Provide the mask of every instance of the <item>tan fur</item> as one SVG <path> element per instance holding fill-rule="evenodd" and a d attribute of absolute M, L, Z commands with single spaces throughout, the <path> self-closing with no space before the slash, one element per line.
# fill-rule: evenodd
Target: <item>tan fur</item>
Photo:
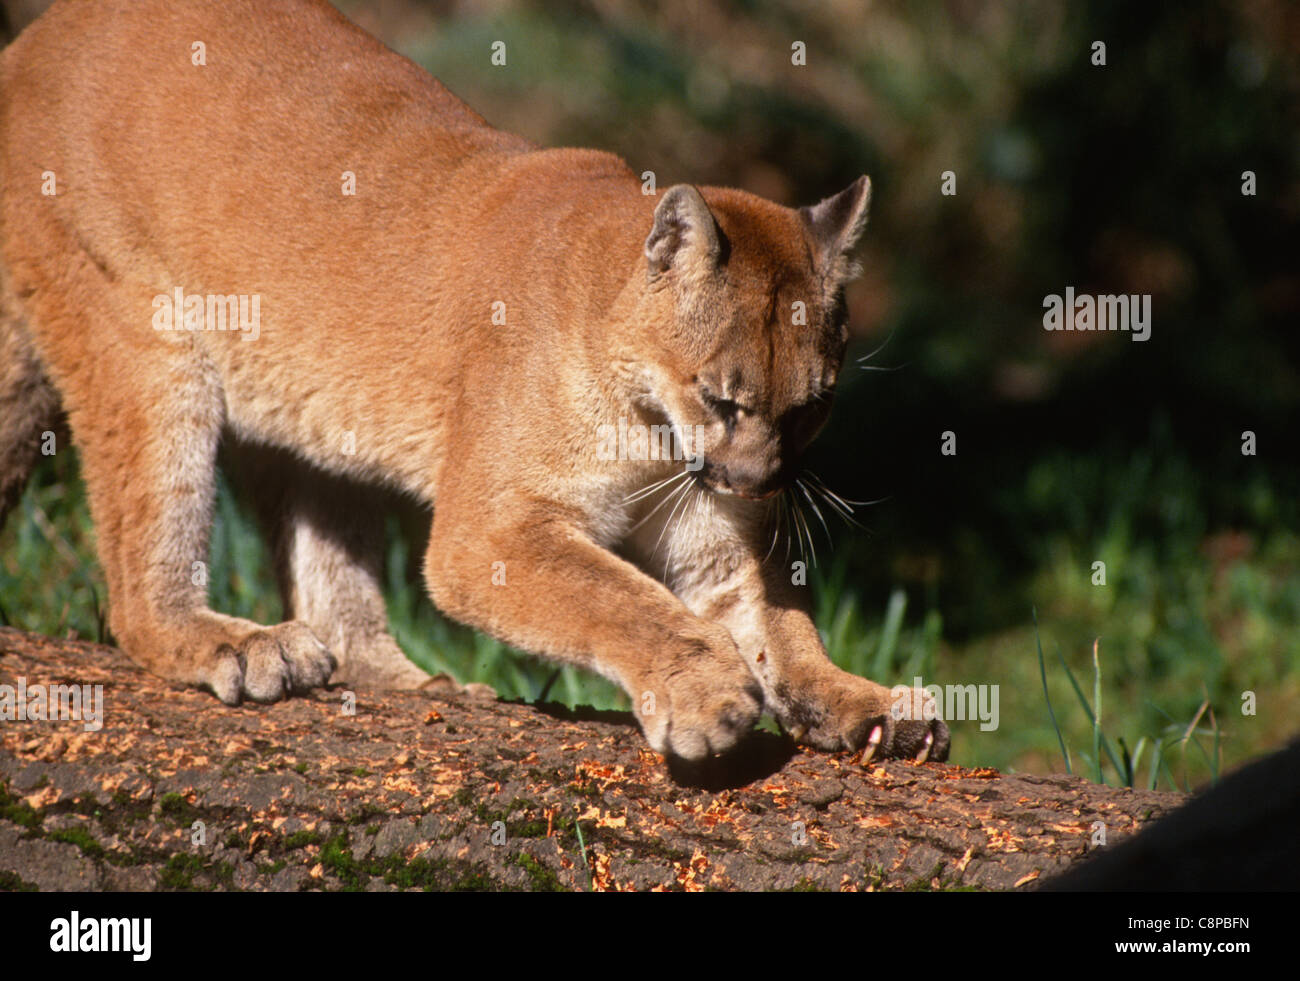
<path fill-rule="evenodd" d="M 799 454 L 824 422 L 845 342 L 841 288 L 870 197 L 866 178 L 815 208 L 795 211 L 735 190 L 678 185 L 648 197 L 622 160 L 594 150 L 544 149 L 493 129 L 428 75 L 355 28 L 322 0 L 60 0 L 0 57 L 0 490 L 10 497 L 30 468 L 32 433 L 63 407 L 80 448 L 117 639 L 138 662 L 163 675 L 209 688 L 225 701 L 268 700 L 333 679 L 413 688 L 426 680 L 387 636 L 378 584 L 379 524 L 354 482 L 379 483 L 435 508 L 424 568 L 431 597 L 444 612 L 531 652 L 598 671 L 625 687 L 653 747 L 692 759 L 727 749 L 750 729 L 764 705 L 801 738 L 826 749 L 863 746 L 875 729 L 881 752 L 946 754 L 943 724 L 892 720 L 888 690 L 832 666 L 783 562 L 763 560 L 772 536 L 773 498 L 797 474 Z M 235 451 L 273 535 L 291 622 L 267 628 L 210 611 L 193 571 L 206 557 L 219 441 Z M 597 431 L 619 422 L 673 426 L 701 467 L 667 508 L 660 493 L 628 500 L 685 467 L 682 461 L 599 459 Z M 258 295 L 259 334 L 155 331 L 153 298 L 181 287 L 187 294 Z M 41 195 L 42 173 L 54 172 L 58 194 Z M 206 66 L 191 63 L 194 41 L 206 45 Z M 342 194 L 343 173 L 356 174 L 356 195 Z M 807 324 L 793 322 L 794 301 L 807 305 Z"/>

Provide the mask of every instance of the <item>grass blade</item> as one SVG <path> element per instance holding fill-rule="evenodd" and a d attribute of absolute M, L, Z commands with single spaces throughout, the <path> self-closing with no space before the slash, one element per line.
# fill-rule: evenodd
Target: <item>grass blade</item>
<path fill-rule="evenodd" d="M 907 603 L 906 593 L 901 589 L 894 589 L 890 596 L 879 643 L 875 656 L 871 677 L 881 678 L 889 676 Z"/>
<path fill-rule="evenodd" d="M 1047 685 L 1045 671 L 1045 662 L 1039 634 L 1036 608 L 1031 608 L 1035 631 L 1035 635 L 1041 680 L 1050 720 L 1056 733 L 1065 764 L 1067 773 L 1072 774 L 1072 763 L 1052 707 Z"/>
<path fill-rule="evenodd" d="M 1117 773 L 1121 772 L 1121 768 L 1116 757 L 1107 740 L 1100 732 L 1097 719 L 1092 708 L 1060 651 L 1059 646 L 1056 651 L 1057 657 L 1089 720 L 1094 729 L 1096 740 L 1109 759 Z M 1097 782 L 1102 783 L 1099 775 Z"/>
<path fill-rule="evenodd" d="M 1101 718 L 1101 693 L 1099 659 L 1099 638 L 1095 638 L 1093 648 L 1093 667 L 1094 671 L 1093 702 L 1095 713 L 1092 718 L 1093 740 L 1093 754 L 1095 770 L 1095 782 L 1099 784 L 1104 783 L 1101 769 L 1100 756 L 1101 732 L 1100 722 Z M 1120 768 L 1116 766 L 1116 773 L 1120 773 Z M 1112 763 L 1116 762 L 1112 755 Z"/>

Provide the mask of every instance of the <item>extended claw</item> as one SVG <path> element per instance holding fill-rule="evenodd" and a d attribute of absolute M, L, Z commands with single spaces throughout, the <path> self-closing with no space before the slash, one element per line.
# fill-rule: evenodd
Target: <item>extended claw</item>
<path fill-rule="evenodd" d="M 923 763 L 927 760 L 934 738 L 932 732 L 927 732 L 924 742 L 916 757 L 917 762 Z"/>
<path fill-rule="evenodd" d="M 881 726 L 877 726 L 872 730 L 862 757 L 862 765 L 866 766 L 872 759 L 881 741 L 883 733 Z"/>

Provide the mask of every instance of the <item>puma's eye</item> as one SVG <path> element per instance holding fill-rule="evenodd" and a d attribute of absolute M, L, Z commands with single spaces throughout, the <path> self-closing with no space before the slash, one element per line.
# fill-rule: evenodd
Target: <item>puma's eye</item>
<path fill-rule="evenodd" d="M 702 401 L 716 414 L 725 421 L 734 419 L 739 412 L 743 411 L 741 406 L 733 400 L 720 397 L 704 389 L 701 393 Z"/>

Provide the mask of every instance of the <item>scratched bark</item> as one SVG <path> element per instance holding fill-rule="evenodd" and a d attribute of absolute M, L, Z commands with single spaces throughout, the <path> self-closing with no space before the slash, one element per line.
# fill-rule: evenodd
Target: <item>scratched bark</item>
<path fill-rule="evenodd" d="M 1180 804 L 1180 795 L 1099 787 L 1076 777 L 1005 775 L 991 769 L 892 761 L 863 767 L 858 756 L 805 751 L 774 735 L 759 733 L 744 754 L 706 770 L 672 770 L 646 746 L 630 716 L 400 693 L 356 692 L 355 715 L 345 714 L 340 689 L 270 705 L 225 707 L 209 695 L 168 684 L 140 670 L 114 648 L 50 639 L 0 627 L 0 683 L 104 685 L 104 728 L 88 733 L 80 722 L 0 721 L 0 888 L 56 890 L 363 890 L 425 889 L 770 890 L 1030 889 L 1087 855 L 1094 822 L 1103 822 L 1112 844 Z"/>

